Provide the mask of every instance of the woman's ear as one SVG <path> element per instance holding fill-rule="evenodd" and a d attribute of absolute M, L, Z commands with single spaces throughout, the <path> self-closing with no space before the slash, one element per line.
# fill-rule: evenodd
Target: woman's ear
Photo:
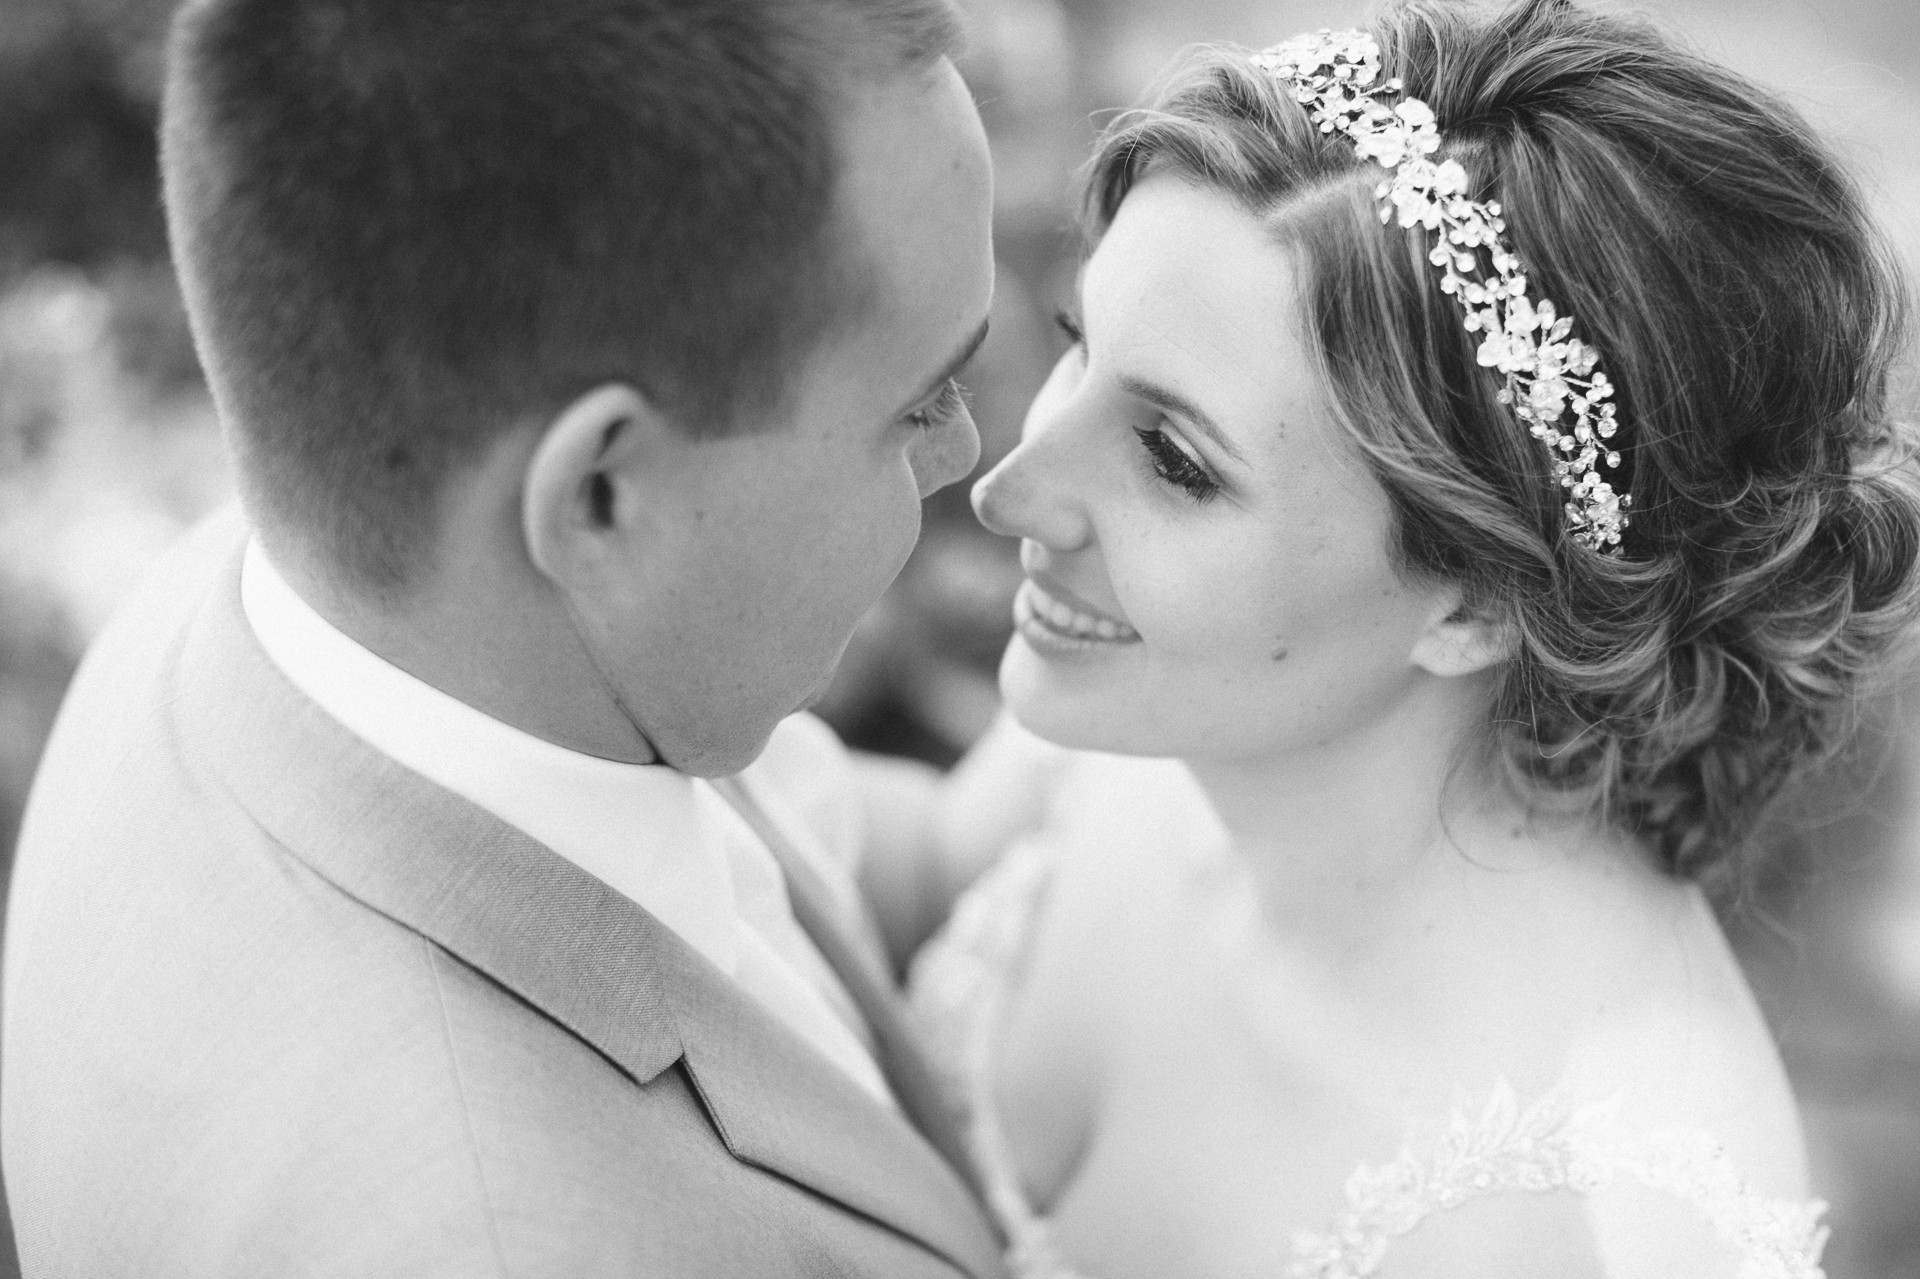
<path fill-rule="evenodd" d="M 1469 675 L 1506 660 L 1512 653 L 1511 629 L 1503 623 L 1487 617 L 1466 604 L 1458 587 L 1448 587 L 1436 607 L 1431 620 L 1417 639 L 1411 656 L 1415 665 L 1432 674 L 1445 677 Z"/>
<path fill-rule="evenodd" d="M 530 559 L 544 576 L 561 585 L 579 582 L 618 543 L 632 536 L 643 505 L 633 490 L 637 468 L 632 464 L 674 427 L 639 392 L 625 384 L 613 383 L 595 387 L 567 405 L 547 424 L 528 461 L 522 489 L 521 512 L 523 534 Z"/>

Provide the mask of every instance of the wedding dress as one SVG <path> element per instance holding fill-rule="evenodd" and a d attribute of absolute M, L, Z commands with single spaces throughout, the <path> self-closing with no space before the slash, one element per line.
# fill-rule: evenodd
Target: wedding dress
<path fill-rule="evenodd" d="M 1345 1185 L 1345 1207 L 1336 1220 L 1295 1236 L 1291 1262 L 1276 1279 L 1361 1279 L 1376 1272 L 1396 1241 L 1428 1218 L 1480 1196 L 1518 1191 L 1591 1193 L 1624 1179 L 1687 1201 L 1741 1254 L 1740 1279 L 1824 1279 L 1819 1260 L 1828 1231 L 1819 1223 L 1826 1204 L 1766 1199 L 1750 1190 L 1717 1141 L 1698 1131 L 1629 1132 L 1620 1125 L 1614 1103 L 1575 1104 L 1558 1091 L 1523 1104 L 1503 1082 L 1483 1102 L 1433 1122 L 1413 1125 L 1396 1159 L 1357 1168 Z M 912 1009 L 963 1121 L 989 1207 L 1008 1240 L 1009 1267 L 1016 1279 L 1088 1279 L 1059 1250 L 1047 1220 L 1027 1199 L 993 1104 L 992 1071 L 1006 1002 L 1021 968 L 1053 870 L 1044 838 L 1020 842 L 960 900 L 946 927 L 923 950 L 914 965 L 909 991 Z"/>

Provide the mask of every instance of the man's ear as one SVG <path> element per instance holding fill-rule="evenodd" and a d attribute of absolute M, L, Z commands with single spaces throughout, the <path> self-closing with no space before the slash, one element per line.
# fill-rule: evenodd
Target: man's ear
<path fill-rule="evenodd" d="M 1414 664 L 1432 674 L 1445 677 L 1469 675 L 1501 662 L 1512 654 L 1511 630 L 1504 624 L 1485 616 L 1465 603 L 1458 587 L 1449 587 L 1443 593 L 1430 621 L 1417 639 L 1411 656 Z"/>
<path fill-rule="evenodd" d="M 560 585 L 584 585 L 612 544 L 633 535 L 647 505 L 635 490 L 635 480 L 647 469 L 635 463 L 657 453 L 675 428 L 642 394 L 626 384 L 612 383 L 593 388 L 566 406 L 545 427 L 527 463 L 522 492 L 522 526 L 529 557 L 543 575 Z"/>

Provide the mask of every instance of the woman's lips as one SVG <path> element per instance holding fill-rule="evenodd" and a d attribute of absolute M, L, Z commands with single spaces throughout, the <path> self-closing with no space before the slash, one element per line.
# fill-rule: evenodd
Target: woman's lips
<path fill-rule="evenodd" d="M 1140 641 L 1139 633 L 1126 624 L 1067 602 L 1029 578 L 1020 588 L 1015 597 L 1014 612 L 1016 626 L 1027 639 L 1077 647 L 1126 644 Z"/>

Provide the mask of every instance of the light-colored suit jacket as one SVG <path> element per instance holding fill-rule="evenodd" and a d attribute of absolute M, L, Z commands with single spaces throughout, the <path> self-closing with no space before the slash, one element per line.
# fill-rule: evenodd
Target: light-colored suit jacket
<path fill-rule="evenodd" d="M 239 607 L 238 576 L 245 531 L 232 516 L 201 529 L 154 573 L 98 641 L 76 677 L 35 784 L 18 853 L 8 920 L 0 1088 L 0 1148 L 27 1277 L 266 1276 L 862 1276 L 999 1279 L 998 1239 L 960 1176 L 912 1126 L 871 1099 L 646 912 L 542 845 L 376 753 L 290 686 L 257 645 Z"/>

